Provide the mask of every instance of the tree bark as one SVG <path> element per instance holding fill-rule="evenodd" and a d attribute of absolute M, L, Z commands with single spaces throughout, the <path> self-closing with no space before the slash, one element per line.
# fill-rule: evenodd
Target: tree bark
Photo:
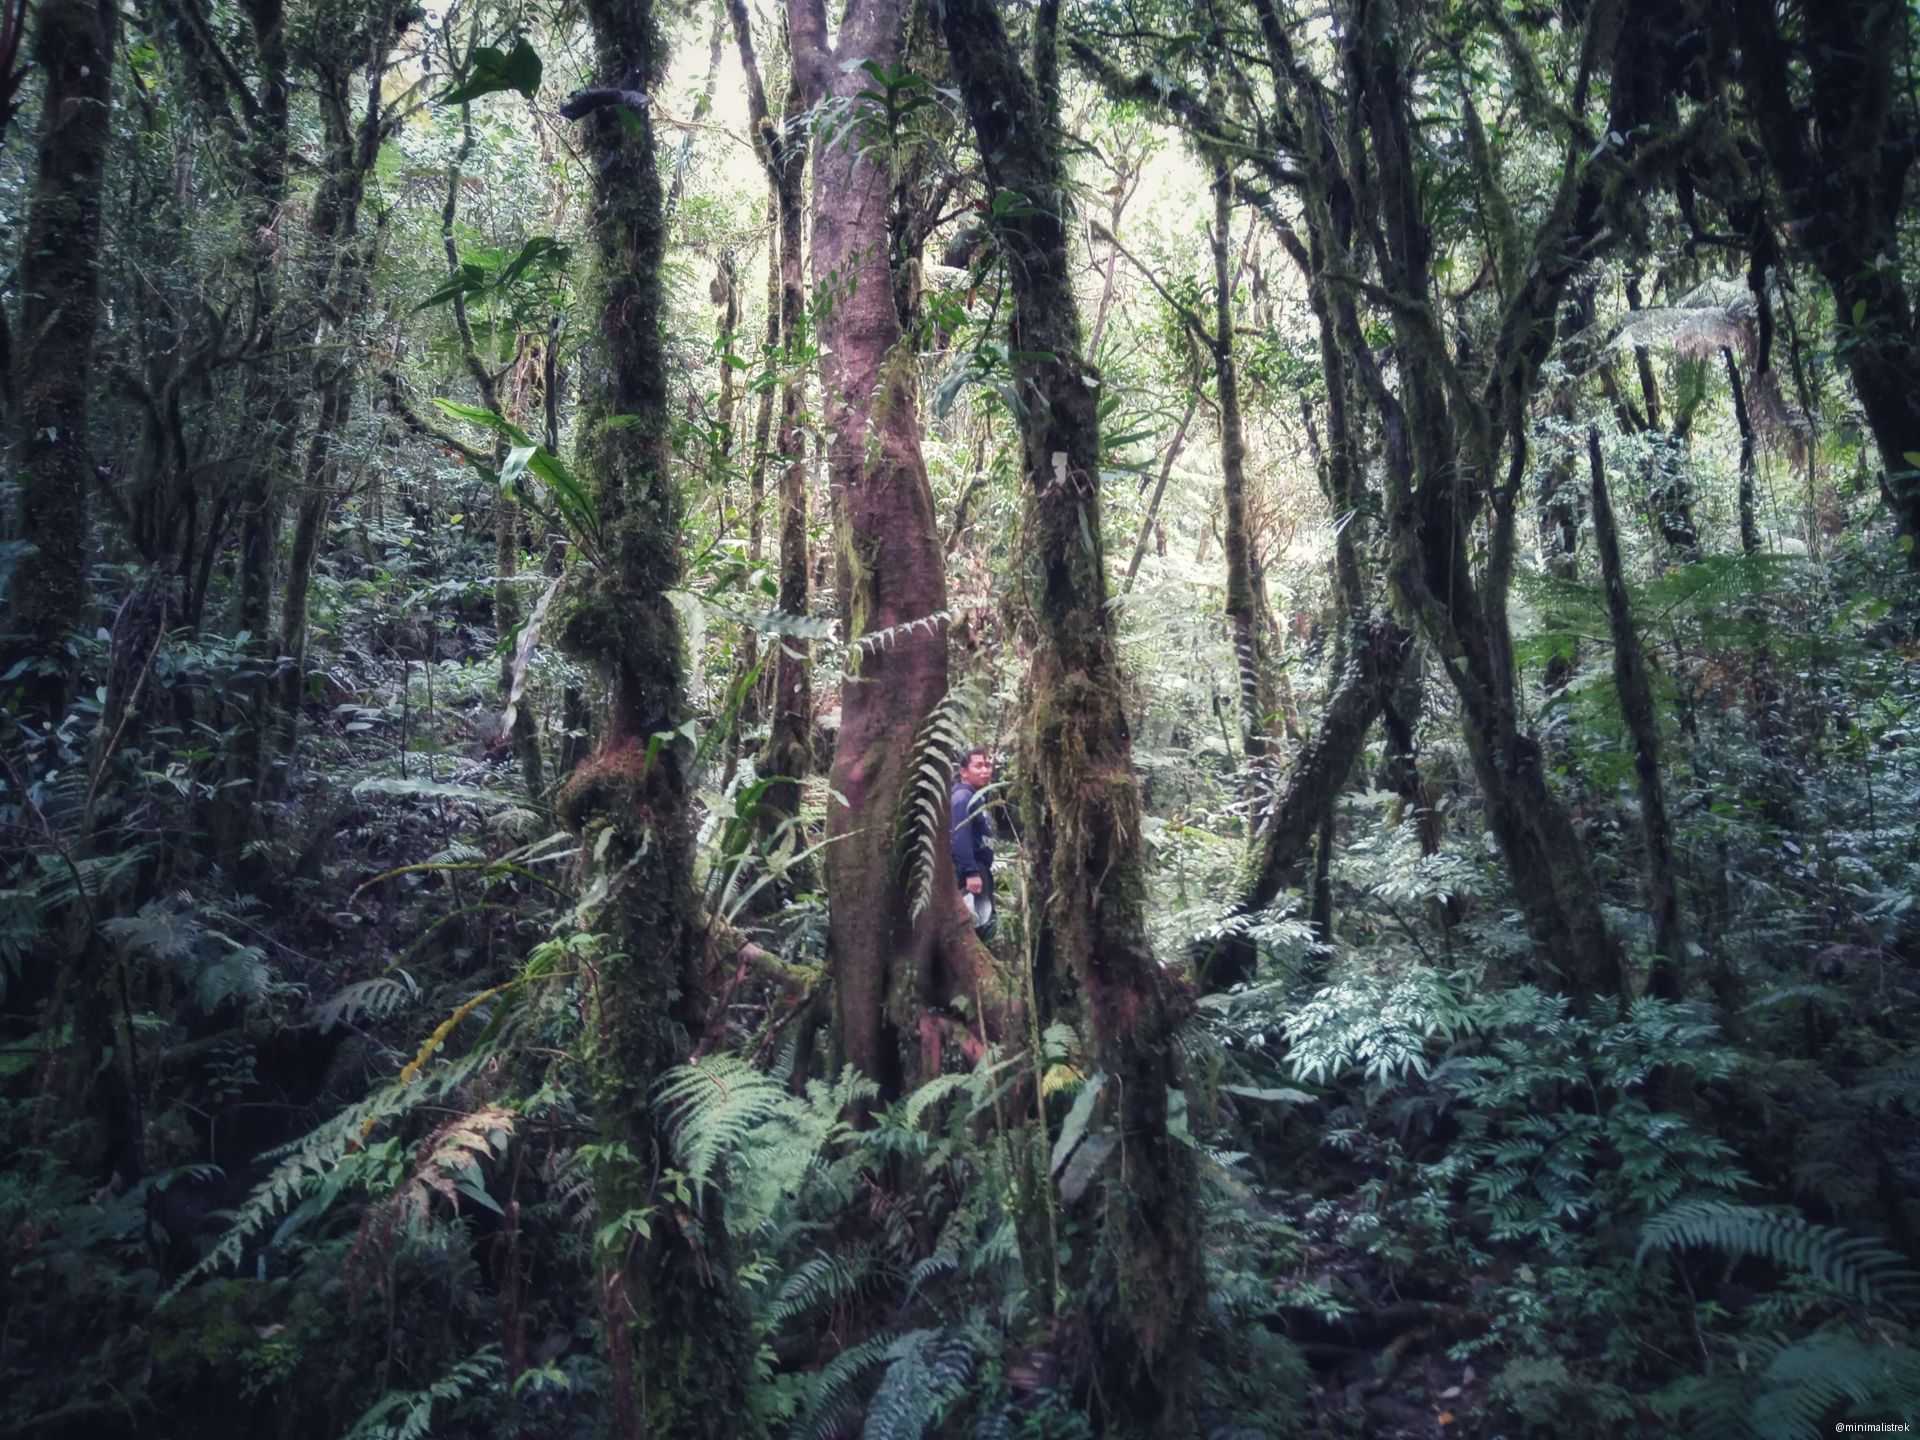
<path fill-rule="evenodd" d="M 1191 957 L 1196 975 L 1205 991 L 1223 990 L 1252 978 L 1257 957 L 1254 946 L 1232 920 L 1268 909 L 1284 890 L 1301 884 L 1303 865 L 1339 792 L 1361 756 L 1369 732 L 1410 664 L 1415 645 L 1409 631 L 1384 621 L 1363 632 L 1349 649 L 1346 666 L 1326 704 L 1312 739 L 1302 748 L 1257 835 L 1252 865 L 1233 906 L 1217 934 L 1194 942 Z"/>
<path fill-rule="evenodd" d="M 1884 465 L 1883 489 L 1910 565 L 1920 569 L 1920 342 L 1920 324 L 1898 263 L 1908 175 L 1920 147 L 1911 103 L 1900 94 L 1905 11 L 1870 0 L 1837 0 L 1798 8 L 1799 34 L 1790 42 L 1772 5 L 1738 5 L 1729 9 L 1740 45 L 1740 68 L 1729 73 L 1745 91 L 1759 140 L 1782 192 L 1795 245 L 1814 263 L 1833 294 L 1843 355 Z M 1793 83 L 1796 59 L 1805 72 L 1805 87 Z"/>
<path fill-rule="evenodd" d="M 1656 712 L 1643 649 L 1633 621 L 1625 583 L 1617 529 L 1607 487 L 1598 429 L 1590 426 L 1587 438 L 1595 538 L 1609 617 L 1616 687 L 1633 751 L 1647 861 L 1646 882 L 1654 928 L 1655 958 L 1647 983 L 1648 992 L 1669 999 L 1678 997 L 1685 947 L 1671 829 L 1660 770 Z"/>
<path fill-rule="evenodd" d="M 100 312 L 101 215 L 112 126 L 110 87 L 119 7 L 103 0 L 43 0 L 31 44 L 34 63 L 45 78 L 37 164 L 16 282 L 21 296 L 13 378 L 13 422 L 20 486 L 20 537 L 33 548 L 20 557 L 13 571 L 0 673 L 20 667 L 22 673 L 5 683 L 21 687 L 24 710 L 62 719 L 79 672 L 69 634 L 87 621 L 88 495 L 94 479 L 88 431 L 94 343 Z"/>
<path fill-rule="evenodd" d="M 1123 1138 L 1125 1183 L 1105 1192 L 1114 1280 L 1109 1299 L 1095 1302 L 1096 1395 L 1115 1430 L 1152 1435 L 1190 1434 L 1189 1385 L 1205 1291 L 1193 1153 L 1171 1134 L 1169 1110 L 1182 1082 L 1173 1035 L 1183 1007 L 1146 943 L 1140 793 L 1132 768 L 1126 696 L 1109 605 L 1100 499 L 1098 392 L 1085 365 L 1069 261 L 1065 185 L 1054 140 L 1058 117 L 1047 103 L 1059 7 L 1045 0 L 1036 19 L 1037 83 L 1027 78 L 991 0 L 946 0 L 944 22 L 949 51 L 993 191 L 1017 198 L 997 227 L 1014 303 L 1012 338 L 1016 376 L 1028 406 L 1021 439 L 1027 497 L 1023 529 L 1024 587 L 1037 634 L 1023 725 L 1023 766 L 1031 778 L 1039 812 L 1029 832 L 1044 909 L 1042 951 L 1081 988 L 1095 1060 L 1109 1076 L 1110 1120 Z"/>
<path fill-rule="evenodd" d="M 898 837 L 904 797 L 922 757 L 915 741 L 948 690 L 948 622 L 944 554 L 920 443 L 916 372 L 893 298 L 889 226 L 890 180 L 885 167 L 848 132 L 814 154 L 812 275 L 824 301 L 820 327 L 829 480 L 836 508 L 837 579 L 850 656 L 829 783 L 838 798 L 830 810 L 825 861 L 830 899 L 829 943 L 842 1056 L 892 1095 L 915 1081 L 927 1062 L 919 1024 L 926 1007 L 972 991 L 980 955 L 958 897 L 941 809 L 941 834 L 933 844 L 929 902 L 915 919 L 905 885 Z M 901 58 L 906 16 L 901 0 L 854 0 L 829 47 L 823 0 L 790 0 L 788 12 L 796 81 L 807 104 L 831 96 L 847 102 L 872 83 L 864 62 L 891 70 Z M 782 527 L 799 523 L 789 510 Z"/>
<path fill-rule="evenodd" d="M 1229 245 L 1233 202 L 1231 170 L 1222 165 L 1214 173 L 1215 221 L 1210 239 L 1216 290 L 1213 353 L 1219 414 L 1225 526 L 1223 545 L 1227 567 L 1226 609 L 1237 664 L 1243 749 L 1250 762 L 1265 755 L 1275 704 L 1266 648 L 1261 599 L 1248 518 L 1245 439 L 1234 344 L 1233 270 Z"/>
<path fill-rule="evenodd" d="M 678 741 L 659 742 L 682 718 L 681 635 L 668 593 L 681 578 L 680 502 L 669 475 L 668 386 L 662 340 L 665 221 L 650 112 L 601 107 L 584 122 L 595 184 L 593 218 L 600 335 L 581 423 L 580 464 L 597 504 L 601 535 L 597 562 L 579 562 L 560 626 L 561 641 L 600 672 L 612 697 L 597 751 L 562 789 L 561 819 L 582 838 L 582 864 L 606 889 L 593 921 L 610 939 L 590 978 L 593 1036 L 590 1074 L 599 1138 L 608 1149 L 592 1175 L 598 1223 L 657 1207 L 649 1234 L 623 1232 L 597 1256 L 609 1351 L 614 1429 L 619 1436 L 727 1437 L 743 1412 L 749 1351 L 744 1321 L 735 1302 L 718 1190 L 694 1220 L 679 1215 L 658 1190 L 667 1145 L 649 1101 L 656 1078 L 688 1056 L 707 1019 L 702 950 L 694 913 L 686 754 Z M 600 82 L 651 85 L 660 67 L 660 47 L 650 0 L 588 0 Z"/>
<path fill-rule="evenodd" d="M 313 568 L 335 498 L 338 431 L 348 422 L 355 396 L 356 366 L 351 350 L 352 325 L 370 294 L 367 254 L 359 236 L 360 209 L 385 133 L 382 92 L 394 45 L 411 10 L 402 0 L 383 0 L 365 12 L 341 17 L 348 26 L 343 34 L 314 36 L 312 62 L 318 92 L 327 160 L 312 206 L 303 319 L 314 320 L 319 341 L 307 385 L 317 404 L 300 477 L 294 535 L 280 609 L 277 752 L 284 762 L 293 754 L 305 699 L 309 597 Z M 363 110 L 354 116 L 354 71 L 358 70 L 364 89 Z M 269 795 L 280 787 L 271 783 L 262 787 Z"/>

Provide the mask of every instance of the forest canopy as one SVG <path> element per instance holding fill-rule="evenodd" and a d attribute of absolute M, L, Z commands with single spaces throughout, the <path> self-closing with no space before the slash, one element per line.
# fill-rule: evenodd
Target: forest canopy
<path fill-rule="evenodd" d="M 0 0 L 0 1430 L 43 1437 L 817 1437 L 1807 1437 L 1920 1423 L 1920 213 L 1920 64 L 1913 7 L 1870 0 L 1198 0 Z"/>

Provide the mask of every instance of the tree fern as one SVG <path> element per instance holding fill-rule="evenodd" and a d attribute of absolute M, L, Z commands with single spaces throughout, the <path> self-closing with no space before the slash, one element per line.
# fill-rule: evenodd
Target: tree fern
<path fill-rule="evenodd" d="M 1838 1228 L 1818 1226 L 1800 1217 L 1719 1200 L 1693 1200 L 1676 1205 L 1644 1226 L 1637 1259 L 1643 1261 L 1650 1251 L 1702 1246 L 1766 1259 L 1782 1266 L 1807 1272 L 1847 1297 L 1863 1304 L 1903 1306 L 1913 1301 L 1920 1278 L 1902 1258 L 1871 1239 L 1853 1236 Z"/>
<path fill-rule="evenodd" d="M 952 823 L 950 794 L 956 761 L 966 746 L 978 695 L 972 686 L 964 684 L 950 691 L 928 716 L 917 735 L 911 757 L 912 772 L 902 794 L 896 832 L 912 917 L 916 920 L 930 902 L 937 846 L 948 837 Z"/>

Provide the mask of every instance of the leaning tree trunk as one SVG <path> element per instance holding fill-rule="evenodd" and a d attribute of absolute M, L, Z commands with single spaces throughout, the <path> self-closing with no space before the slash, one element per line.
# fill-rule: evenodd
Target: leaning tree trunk
<path fill-rule="evenodd" d="M 812 277 L 828 300 L 820 325 L 830 481 L 836 508 L 838 583 L 851 654 L 842 684 L 841 723 L 832 764 L 826 867 L 831 907 L 829 937 L 840 1043 L 845 1059 L 892 1094 L 935 1062 L 926 1006 L 972 992 L 980 956 L 953 880 L 944 793 L 934 835 L 900 835 L 908 789 L 923 758 L 916 744 L 923 726 L 948 693 L 947 597 L 943 548 L 921 448 L 915 367 L 894 307 L 889 266 L 889 177 L 884 164 L 860 150 L 856 132 L 847 132 L 814 154 Z M 807 99 L 851 99 L 872 83 L 862 63 L 892 68 L 901 57 L 906 13 L 899 0 L 856 0 L 829 49 L 822 0 L 790 0 L 789 25 L 796 79 Z M 916 897 L 904 883 L 900 839 L 927 849 L 927 903 L 914 916 Z M 783 528 L 793 517 L 783 503 Z"/>
<path fill-rule="evenodd" d="M 660 45 L 649 0 L 589 0 L 600 85 L 577 96 L 561 113 L 586 120 L 595 181 L 593 225 L 599 291 L 599 373 L 587 384 L 578 455 L 598 511 L 599 541 L 593 561 L 577 561 L 559 630 L 566 648 L 595 666 L 611 696 L 597 752 L 568 782 L 557 801 L 562 819 L 581 837 L 583 865 L 605 889 L 593 922 L 609 939 L 591 974 L 591 1083 L 603 1155 L 591 1172 L 598 1222 L 615 1233 L 597 1255 L 616 1433 L 625 1440 L 646 1436 L 731 1436 L 744 1406 L 748 1338 L 733 1292 L 717 1192 L 699 1217 L 687 1217 L 658 1190 L 667 1144 L 650 1101 L 656 1078 L 687 1057 L 706 1020 L 700 939 L 695 926 L 686 752 L 667 736 L 682 722 L 681 636 L 668 592 L 681 580 L 680 504 L 669 474 L 669 421 L 662 331 L 665 240 L 661 187 L 649 110 L 626 106 L 625 96 L 650 89 L 660 69 Z M 621 1217 L 657 1210 L 647 1233 L 620 1226 Z"/>
<path fill-rule="evenodd" d="M 1656 712 L 1644 653 L 1633 619 L 1625 584 L 1618 533 L 1607 488 L 1598 429 L 1590 428 L 1587 436 L 1595 540 L 1609 617 L 1616 687 L 1633 750 L 1647 860 L 1646 881 L 1654 925 L 1655 957 L 1646 988 L 1661 998 L 1676 998 L 1680 990 L 1680 968 L 1684 962 L 1684 940 L 1671 827 L 1660 770 Z"/>
<path fill-rule="evenodd" d="M 111 130 L 111 74 L 119 7 L 99 0 L 46 0 L 39 7 L 32 54 L 45 83 L 37 166 L 15 285 L 21 295 L 13 380 L 16 408 L 12 418 L 20 486 L 20 538 L 32 547 L 14 566 L 0 671 L 28 664 L 8 685 L 22 688 L 25 709 L 60 719 L 72 694 L 78 666 L 67 636 L 85 620 L 88 597 L 87 495 L 94 478 L 87 434 L 94 340 L 101 307 L 98 289 L 102 203 Z"/>
<path fill-rule="evenodd" d="M 1212 934 L 1194 942 L 1191 954 L 1196 976 L 1207 991 L 1223 990 L 1252 978 L 1256 960 L 1255 948 L 1235 919 L 1264 911 L 1286 889 L 1300 884 L 1309 847 L 1322 838 L 1334 803 L 1362 754 L 1369 732 L 1409 669 L 1414 648 L 1411 634 L 1391 622 L 1382 622 L 1361 633 L 1347 657 L 1346 666 L 1327 701 L 1312 739 L 1301 750 L 1256 837 L 1253 864 L 1225 921 Z"/>
<path fill-rule="evenodd" d="M 1114 1429 L 1145 1434 L 1187 1434 L 1190 1374 L 1206 1290 L 1193 1153 L 1171 1134 L 1169 1110 L 1182 1081 L 1173 1034 L 1181 1015 L 1169 977 L 1147 948 L 1140 792 L 1132 770 L 1127 698 L 1108 601 L 1100 497 L 1099 394 L 1085 365 L 1069 260 L 1064 178 L 1052 138 L 1057 119 L 1051 75 L 1058 5 L 1044 2 L 1036 30 L 1040 85 L 1027 78 L 991 0 L 947 0 L 943 15 L 949 51 L 993 191 L 1015 197 L 998 228 L 1014 303 L 1012 347 L 1026 410 L 1022 436 L 1027 495 L 1023 532 L 1026 600 L 1037 632 L 1022 735 L 1023 756 L 1039 805 L 1031 836 L 1044 912 L 1044 948 L 1082 989 L 1095 1059 L 1107 1076 L 1108 1120 L 1120 1135 L 1119 1182 L 1105 1191 L 1114 1283 L 1095 1287 L 1096 1392 Z"/>

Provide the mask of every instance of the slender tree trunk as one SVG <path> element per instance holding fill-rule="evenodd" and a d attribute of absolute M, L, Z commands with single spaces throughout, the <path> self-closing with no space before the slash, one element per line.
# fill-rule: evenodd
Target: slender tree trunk
<path fill-rule="evenodd" d="M 493 601 L 495 629 L 502 638 L 512 635 L 522 620 L 520 598 L 516 584 L 520 546 L 520 508 L 504 488 L 498 490 L 494 501 L 495 559 Z M 477 143 L 470 101 L 460 104 L 461 142 L 449 165 L 446 196 L 441 213 L 441 237 L 449 278 L 456 281 L 461 273 L 455 226 L 467 164 Z M 488 366 L 476 342 L 464 294 L 456 288 L 449 303 L 462 358 L 483 409 L 503 414 L 498 375 Z M 529 800 L 537 802 L 542 792 L 542 761 L 533 705 L 516 706 L 504 738 L 519 761 Z M 499 679 L 502 706 L 511 704 L 514 666 L 511 652 L 501 656 Z M 496 475 L 504 458 L 504 442 L 496 436 L 493 457 Z M 465 81 L 466 65 L 456 66 L 455 80 Z"/>
<path fill-rule="evenodd" d="M 611 1227 L 633 1212 L 653 1211 L 650 1234 L 619 1230 L 597 1255 L 609 1351 L 614 1432 L 621 1437 L 732 1437 L 742 1412 L 749 1354 L 744 1320 L 737 1310 L 717 1189 L 694 1223 L 658 1190 L 666 1143 L 649 1098 L 657 1077 L 689 1054 L 691 1037 L 704 1033 L 707 1001 L 694 913 L 686 754 L 677 742 L 655 747 L 651 738 L 676 729 L 682 717 L 681 635 L 668 593 L 681 578 L 680 501 L 669 475 L 668 386 L 662 341 L 665 226 L 651 114 L 614 104 L 592 109 L 585 124 L 595 180 L 593 225 L 601 337 L 581 422 L 580 463 L 598 505 L 602 542 L 560 624 L 563 643 L 603 675 L 612 699 L 597 751 L 566 784 L 557 803 L 563 821 L 581 837 L 583 865 L 607 886 L 594 922 L 610 939 L 589 980 L 593 999 L 591 1079 L 599 1137 L 608 1150 L 592 1174 L 598 1222 Z M 650 91 L 660 73 L 660 44 L 649 0 L 589 0 L 599 86 Z"/>
<path fill-rule="evenodd" d="M 1266 753 L 1269 728 L 1275 710 L 1247 502 L 1246 447 L 1234 347 L 1233 272 L 1230 229 L 1233 207 L 1231 171 L 1222 166 L 1214 174 L 1215 218 L 1211 239 L 1216 295 L 1213 352 L 1219 413 L 1225 523 L 1223 546 L 1227 567 L 1226 611 L 1234 645 L 1240 692 L 1240 721 L 1244 751 L 1255 762 Z"/>
<path fill-rule="evenodd" d="M 1155 532 L 1160 507 L 1174 466 L 1181 452 L 1188 431 L 1198 407 L 1197 392 L 1192 398 L 1166 450 L 1158 477 L 1148 503 L 1133 552 L 1123 578 L 1121 589 L 1123 594 L 1129 593 L 1135 581 L 1150 539 Z"/>
<path fill-rule="evenodd" d="M 1588 447 L 1595 540 L 1606 598 L 1613 648 L 1616 687 L 1633 750 L 1647 860 L 1646 882 L 1654 925 L 1656 954 L 1648 982 L 1648 991 L 1664 998 L 1678 997 L 1685 947 L 1671 829 L 1660 770 L 1656 711 L 1642 646 L 1632 618 L 1624 577 L 1618 535 L 1606 483 L 1598 428 L 1588 428 Z"/>
<path fill-rule="evenodd" d="M 1743 554 L 1752 555 L 1758 552 L 1761 542 L 1758 522 L 1755 481 L 1756 471 L 1756 446 L 1754 429 L 1747 405 L 1741 374 L 1731 348 L 1722 348 L 1740 440 L 1738 468 L 1738 504 L 1739 526 Z"/>
<path fill-rule="evenodd" d="M 278 354 L 284 328 L 278 223 L 287 200 L 291 90 L 282 0 L 247 0 L 246 11 L 261 80 L 250 124 L 247 193 L 238 248 L 251 289 L 254 320 L 251 347 L 260 356 L 249 382 L 249 413 L 262 416 L 264 425 L 237 484 L 240 521 L 236 627 L 245 636 L 250 668 L 239 684 L 241 718 L 228 760 L 228 785 L 215 797 L 213 823 L 216 852 L 231 865 L 254 834 L 264 773 L 275 648 L 272 627 L 273 586 L 284 511 L 284 488 L 294 472 L 301 399 L 292 358 Z"/>
<path fill-rule="evenodd" d="M 88 493 L 94 480 L 88 433 L 94 340 L 101 308 L 99 293 L 101 215 L 112 123 L 110 90 L 119 7 L 104 0 L 43 0 L 38 9 L 31 54 L 45 84 L 37 165 L 15 284 L 21 296 L 13 378 L 21 537 L 33 548 L 19 558 L 13 571 L 0 671 L 27 662 L 17 680 L 26 710 L 61 719 L 77 679 L 77 657 L 67 638 L 88 615 Z"/>
<path fill-rule="evenodd" d="M 1027 78 L 991 0 L 946 0 L 943 17 L 949 52 L 993 190 L 1020 197 L 998 227 L 1014 304 L 1012 347 L 1027 412 L 1024 423 L 1026 597 L 1037 630 L 1023 731 L 1023 760 L 1039 804 L 1030 839 L 1045 909 L 1043 949 L 1053 967 L 1071 974 L 1084 998 L 1094 1057 L 1108 1076 L 1109 1119 L 1122 1138 L 1124 1181 L 1105 1191 L 1114 1282 L 1093 1316 L 1099 1397 L 1109 1424 L 1119 1433 L 1190 1434 L 1189 1384 L 1205 1289 L 1193 1155 L 1171 1134 L 1169 1108 L 1182 1082 L 1173 1035 L 1181 1012 L 1167 974 L 1146 946 L 1140 792 L 1132 770 L 1126 695 L 1109 607 L 1100 498 L 1098 392 L 1088 381 L 1068 254 L 1064 182 L 1053 140 L 1057 4 L 1044 0 L 1035 23 L 1037 82 Z"/>
<path fill-rule="evenodd" d="M 806 290 L 804 263 L 804 186 L 809 147 L 803 116 L 813 98 L 800 76 L 797 44 L 790 42 L 796 60 L 782 115 L 777 122 L 770 112 L 744 0 L 726 0 L 748 86 L 749 115 L 758 154 L 768 177 L 778 245 L 778 334 L 780 346 L 781 404 L 777 443 L 778 465 L 779 610 L 784 615 L 803 616 L 809 605 L 808 534 L 808 469 L 804 429 Z M 801 783 L 813 769 L 810 643 L 795 634 L 776 638 L 769 733 L 759 761 L 760 774 L 779 778 L 763 795 L 760 812 L 762 833 L 769 836 L 799 815 Z M 776 329 L 770 311 L 769 338 Z"/>
<path fill-rule="evenodd" d="M 953 879 L 944 812 L 932 851 L 931 900 L 914 920 L 896 837 L 908 787 L 922 759 L 916 742 L 925 721 L 948 693 L 947 598 L 943 550 L 921 448 L 915 370 L 900 328 L 889 265 L 889 175 L 848 133 L 815 153 L 812 274 L 826 301 L 820 329 L 830 483 L 836 506 L 838 588 L 852 656 L 842 687 L 841 724 L 833 758 L 826 866 L 831 907 L 829 934 L 840 1042 L 845 1059 L 894 1094 L 927 1066 L 921 1022 L 926 1005 L 969 993 L 980 957 Z M 789 28 L 797 82 L 806 98 L 850 99 L 872 83 L 862 64 L 893 68 L 901 59 L 906 13 L 899 0 L 855 0 L 829 49 L 822 0 L 789 0 Z M 797 518 L 783 503 L 783 530 Z"/>
<path fill-rule="evenodd" d="M 1397 625 L 1385 621 L 1364 632 L 1350 649 L 1344 670 L 1327 702 L 1311 740 L 1301 749 L 1256 837 L 1253 863 L 1228 918 L 1255 914 L 1270 907 L 1284 890 L 1301 884 L 1303 865 L 1338 795 L 1363 753 L 1367 736 L 1410 663 L 1414 648 L 1412 635 Z M 1226 923 L 1217 934 L 1195 942 L 1191 958 L 1204 990 L 1219 990 L 1252 979 L 1257 955 L 1242 930 Z"/>
<path fill-rule="evenodd" d="M 312 205 L 307 305 L 321 337 L 307 385 L 318 401 L 301 474 L 293 542 L 281 604 L 278 754 L 283 761 L 292 758 L 305 699 L 309 596 L 313 569 L 335 497 L 338 433 L 349 419 L 355 395 L 356 367 L 351 353 L 352 325 L 370 296 L 369 261 L 359 235 L 359 218 L 366 187 L 385 137 L 383 84 L 400 29 L 411 10 L 400 0 L 382 0 L 365 11 L 341 17 L 351 28 L 319 50 L 316 75 L 328 161 Z M 360 115 L 353 114 L 355 69 L 365 86 Z M 270 795 L 280 787 L 272 782 L 263 787 Z"/>

